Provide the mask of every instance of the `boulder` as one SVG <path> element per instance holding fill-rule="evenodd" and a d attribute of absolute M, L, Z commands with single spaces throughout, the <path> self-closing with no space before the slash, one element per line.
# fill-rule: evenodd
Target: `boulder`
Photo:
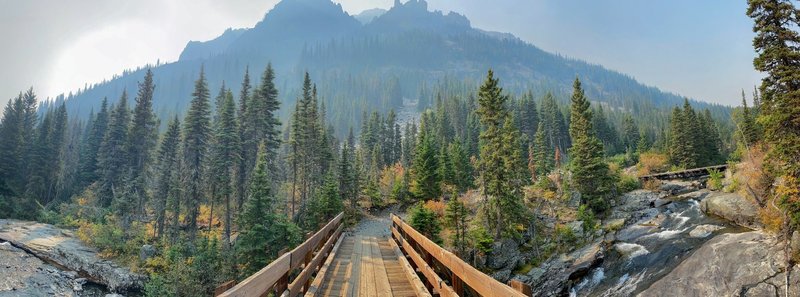
<path fill-rule="evenodd" d="M 695 238 L 704 238 L 709 236 L 714 232 L 718 230 L 722 229 L 725 227 L 715 225 L 705 224 L 704 225 L 700 225 L 695 227 L 695 228 L 690 231 L 689 236 Z"/>
<path fill-rule="evenodd" d="M 51 225 L 34 222 L 14 220 L 0 220 L 0 240 L 6 241 L 23 250 L 49 262 L 53 262 L 64 268 L 75 271 L 90 281 L 104 285 L 112 292 L 140 291 L 147 277 L 133 273 L 127 268 L 121 267 L 113 262 L 99 258 L 96 250 L 84 244 L 70 231 L 60 229 Z"/>
<path fill-rule="evenodd" d="M 700 190 L 687 193 L 679 195 L 674 197 L 673 200 L 678 201 L 691 199 L 699 201 L 703 199 L 708 196 L 711 192 L 710 190 L 706 189 L 700 189 Z"/>
<path fill-rule="evenodd" d="M 567 225 L 576 237 L 581 238 L 585 235 L 584 234 L 583 221 L 574 221 L 567 224 Z"/>
<path fill-rule="evenodd" d="M 784 265 L 785 260 L 781 245 L 775 237 L 759 231 L 722 234 L 708 241 L 668 274 L 652 284 L 649 288 L 641 292 L 638 296 L 783 296 L 785 282 Z M 797 284 L 800 279 L 797 272 L 799 267 L 795 266 L 791 274 L 790 284 Z M 800 286 L 791 285 L 789 296 L 800 296 Z"/>
<path fill-rule="evenodd" d="M 492 251 L 487 255 L 486 262 L 486 267 L 487 267 L 493 270 L 505 270 L 503 269 L 511 270 L 515 269 L 519 263 L 523 261 L 523 258 L 516 242 L 510 239 L 504 239 L 493 244 Z"/>
<path fill-rule="evenodd" d="M 668 181 L 662 181 L 662 183 L 659 187 L 659 191 L 664 192 L 670 195 L 677 195 L 695 191 L 699 189 L 699 184 L 695 182 L 674 180 Z"/>
<path fill-rule="evenodd" d="M 503 283 L 506 283 L 511 278 L 512 272 L 510 269 L 504 269 L 506 270 L 501 270 L 494 273 L 491 276 L 495 279 Z"/>
<path fill-rule="evenodd" d="M 758 218 L 758 207 L 743 196 L 735 193 L 713 193 L 700 202 L 701 211 L 718 216 L 742 226 L 754 229 L 761 229 L 762 225 Z"/>
<path fill-rule="evenodd" d="M 652 204 L 653 207 L 658 208 L 665 205 L 672 203 L 674 201 L 667 199 L 663 198 L 659 198 L 655 200 L 654 200 Z"/>
<path fill-rule="evenodd" d="M 602 263 L 605 251 L 599 238 L 594 243 L 567 254 L 553 256 L 538 267 L 531 269 L 524 277 L 516 276 L 532 287 L 532 296 L 563 296 L 568 295 L 567 289 L 573 281 L 585 275 Z"/>
<path fill-rule="evenodd" d="M 151 258 L 157 254 L 157 251 L 155 247 L 151 245 L 143 245 L 140 249 L 140 253 L 139 255 L 140 261 L 144 262 L 145 261 L 150 258 Z"/>

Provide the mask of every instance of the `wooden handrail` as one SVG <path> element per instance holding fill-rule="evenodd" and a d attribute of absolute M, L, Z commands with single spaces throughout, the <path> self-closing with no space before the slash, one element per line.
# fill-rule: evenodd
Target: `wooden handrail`
<path fill-rule="evenodd" d="M 474 268 L 449 251 L 439 246 L 413 228 L 396 215 L 392 214 L 392 236 L 397 242 L 403 252 L 409 256 L 426 279 L 428 287 L 441 296 L 464 296 L 464 284 L 481 296 L 528 296 L 522 292 L 529 292 L 529 288 L 519 283 L 514 284 L 520 291 L 502 283 Z M 450 275 L 451 285 L 446 284 L 433 267 L 444 267 Z"/>
<path fill-rule="evenodd" d="M 222 297 L 230 297 L 263 296 L 273 292 L 275 296 L 296 296 L 306 292 L 310 285 L 310 278 L 319 268 L 341 234 L 343 229 L 342 222 L 343 213 L 339 213 L 335 218 L 301 244 L 290 251 L 283 254 L 268 265 L 238 284 L 218 295 Z M 301 266 L 303 268 L 289 284 L 289 277 L 293 271 Z M 230 286 L 229 282 L 225 284 L 226 286 Z"/>

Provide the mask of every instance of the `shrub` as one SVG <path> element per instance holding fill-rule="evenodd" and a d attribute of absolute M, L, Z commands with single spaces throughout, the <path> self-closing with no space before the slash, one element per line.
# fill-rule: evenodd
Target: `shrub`
<path fill-rule="evenodd" d="M 670 167 L 667 155 L 651 152 L 649 152 L 640 154 L 639 159 L 639 175 L 647 175 L 653 173 L 667 172 Z"/>
<path fill-rule="evenodd" d="M 427 208 L 421 203 L 420 203 L 413 207 L 412 207 L 409 213 L 410 220 L 409 224 L 416 230 L 437 244 L 443 244 L 440 235 L 442 228 L 436 213 L 433 211 Z"/>
<path fill-rule="evenodd" d="M 487 230 L 481 226 L 479 226 L 470 230 L 469 235 L 472 241 L 474 248 L 480 252 L 485 254 L 491 252 L 494 241 L 493 237 L 489 234 Z"/>
<path fill-rule="evenodd" d="M 708 185 L 709 189 L 714 190 L 718 190 L 722 188 L 722 181 L 724 176 L 723 172 L 720 171 L 715 169 L 711 169 L 710 171 L 709 169 L 709 178 Z"/>
<path fill-rule="evenodd" d="M 558 225 L 560 226 L 556 226 L 555 233 L 556 231 L 556 240 L 559 244 L 559 250 L 564 251 L 569 250 L 569 247 L 574 246 L 577 242 L 578 239 L 573 232 L 572 229 L 567 226 L 563 225 Z"/>
<path fill-rule="evenodd" d="M 597 224 L 594 213 L 589 209 L 588 209 L 586 205 L 581 205 L 578 210 L 577 219 L 583 222 L 584 234 L 591 234 L 596 230 Z"/>
<path fill-rule="evenodd" d="M 626 193 L 640 188 L 641 186 L 640 182 L 639 182 L 638 178 L 629 175 L 623 174 L 622 174 L 617 184 L 618 188 L 621 193 Z"/>

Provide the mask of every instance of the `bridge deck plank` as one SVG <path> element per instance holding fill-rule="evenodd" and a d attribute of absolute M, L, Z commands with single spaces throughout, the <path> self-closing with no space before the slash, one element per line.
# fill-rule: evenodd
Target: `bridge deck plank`
<path fill-rule="evenodd" d="M 396 254 L 387 237 L 368 237 L 356 235 L 351 235 L 344 239 L 341 246 L 333 257 L 332 266 L 332 272 L 326 274 L 320 289 L 316 292 L 315 296 L 401 296 L 406 297 L 419 296 L 398 259 Z"/>

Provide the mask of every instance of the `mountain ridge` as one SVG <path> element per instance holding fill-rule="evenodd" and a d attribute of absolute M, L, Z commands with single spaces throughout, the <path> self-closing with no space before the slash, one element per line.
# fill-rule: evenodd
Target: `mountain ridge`
<path fill-rule="evenodd" d="M 538 93 L 549 91 L 564 99 L 576 75 L 581 78 L 591 99 L 611 106 L 632 110 L 669 107 L 682 103 L 683 97 L 636 81 L 633 77 L 595 64 L 547 52 L 511 34 L 486 31 L 472 27 L 466 16 L 453 12 L 429 11 L 425 0 L 396 1 L 393 7 L 364 25 L 339 5 L 329 0 L 285 0 L 278 3 L 252 28 L 226 31 L 217 38 L 204 42 L 189 42 L 178 61 L 153 67 L 157 86 L 153 105 L 160 116 L 182 114 L 190 98 L 192 84 L 198 75 L 201 64 L 205 68 L 210 89 L 217 90 L 223 82 L 236 93 L 246 68 L 250 70 L 252 82 L 256 82 L 268 62 L 275 67 L 284 118 L 294 102 L 303 72 L 309 71 L 331 102 L 350 105 L 350 99 L 359 111 L 350 111 L 339 116 L 355 127 L 363 112 L 398 108 L 398 96 L 412 98 L 419 94 L 421 88 L 448 80 L 479 82 L 487 69 L 492 68 L 502 78 L 507 91 L 518 94 L 532 88 Z M 125 88 L 131 92 L 143 75 L 143 69 L 132 71 L 61 100 L 66 100 L 70 113 L 85 115 L 106 96 L 113 104 Z M 334 84 L 346 82 L 347 77 L 362 81 L 373 81 L 368 90 L 359 92 L 343 91 Z M 721 105 L 692 100 L 697 105 L 714 108 Z"/>

